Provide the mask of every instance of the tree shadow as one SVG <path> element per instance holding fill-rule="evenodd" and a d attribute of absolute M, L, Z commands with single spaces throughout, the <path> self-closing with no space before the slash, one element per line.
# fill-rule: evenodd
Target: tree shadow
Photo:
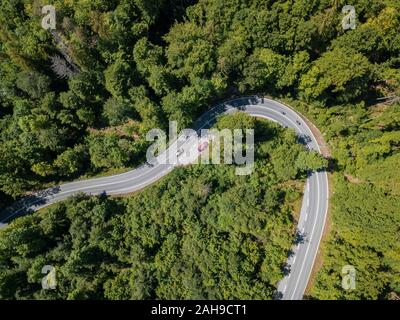
<path fill-rule="evenodd" d="M 303 145 L 305 146 L 311 142 L 312 142 L 312 140 L 310 136 L 306 134 L 297 134 L 297 141 L 298 143 Z"/>

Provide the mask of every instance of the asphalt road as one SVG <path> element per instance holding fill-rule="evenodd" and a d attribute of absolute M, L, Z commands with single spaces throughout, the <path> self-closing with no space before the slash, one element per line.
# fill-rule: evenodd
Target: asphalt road
<path fill-rule="evenodd" d="M 297 228 L 297 237 L 287 262 L 286 275 L 278 284 L 277 299 L 292 300 L 298 300 L 302 298 L 311 274 L 324 228 L 328 206 L 328 183 L 327 172 L 310 172 L 305 186 L 302 206 Z M 68 183 L 38 192 L 21 200 L 1 213 L 0 217 L 5 217 L 0 223 L 0 228 L 5 227 L 9 221 L 20 215 L 36 211 L 49 205 L 66 199 L 71 196 L 80 192 L 92 195 L 104 193 L 111 195 L 120 195 L 130 193 L 141 189 L 151 184 L 169 173 L 176 165 L 164 164 L 150 165 L 146 164 L 134 170 L 121 174 L 105 177 Z M 280 103 L 269 99 L 253 97 L 240 98 L 225 102 L 216 106 L 201 116 L 194 125 L 194 129 L 198 131 L 203 128 L 209 128 L 214 124 L 218 115 L 237 110 L 241 110 L 253 116 L 265 118 L 277 122 L 286 127 L 294 129 L 296 133 L 304 138 L 306 147 L 321 152 L 316 139 L 308 126 L 296 112 Z M 169 147 L 173 150 L 181 149 L 186 150 L 192 147 L 190 141 L 180 137 Z M 168 153 L 163 153 L 159 157 L 165 157 Z M 176 154 L 175 150 L 170 154 Z"/>

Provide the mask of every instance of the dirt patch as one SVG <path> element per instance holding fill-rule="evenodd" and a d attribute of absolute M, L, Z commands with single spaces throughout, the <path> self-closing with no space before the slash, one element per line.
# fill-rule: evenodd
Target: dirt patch
<path fill-rule="evenodd" d="M 355 184 L 360 184 L 364 182 L 364 181 L 360 179 L 349 174 L 344 174 L 344 175 L 348 182 Z"/>

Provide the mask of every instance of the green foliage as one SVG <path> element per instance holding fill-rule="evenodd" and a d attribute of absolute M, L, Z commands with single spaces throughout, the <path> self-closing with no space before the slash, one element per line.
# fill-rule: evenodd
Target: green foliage
<path fill-rule="evenodd" d="M 115 135 L 108 135 L 104 136 L 94 136 L 89 139 L 89 152 L 91 161 L 96 168 L 120 168 L 126 166 L 129 162 L 131 155 L 131 149 L 130 141 L 123 139 Z"/>
<path fill-rule="evenodd" d="M 116 98 L 123 97 L 127 94 L 127 90 L 132 84 L 132 69 L 129 63 L 125 61 L 121 60 L 117 60 L 106 69 L 105 74 L 105 86 L 108 91 Z"/>
<path fill-rule="evenodd" d="M 296 167 L 300 169 L 301 170 L 308 170 L 310 169 L 314 171 L 326 168 L 328 167 L 328 160 L 321 157 L 321 155 L 315 151 L 313 151 L 308 153 L 304 152 L 300 153 L 295 163 L 296 163 Z"/>
<path fill-rule="evenodd" d="M 103 113 L 104 117 L 105 117 L 110 125 L 117 125 L 122 123 L 128 119 L 134 117 L 134 111 L 132 106 L 126 101 L 121 101 L 115 98 L 111 98 L 104 103 Z"/>
<path fill-rule="evenodd" d="M 42 215 L 25 217 L 16 222 L 14 227 L 1 232 L 0 257 L 1 272 L 0 297 L 4 299 L 27 298 L 34 299 L 69 299 L 100 298 L 105 277 L 115 272 L 117 266 L 114 264 L 115 258 L 102 248 L 110 226 L 111 217 L 121 211 L 119 204 L 101 197 L 89 199 L 79 195 L 65 204 L 58 205 Z M 41 285 L 42 274 L 41 270 L 44 265 L 53 265 L 56 269 L 57 290 L 42 290 Z"/>
<path fill-rule="evenodd" d="M 173 92 L 164 97 L 162 101 L 163 108 L 170 120 L 177 121 L 180 128 L 187 128 L 193 119 L 195 115 L 199 113 L 200 108 L 205 106 L 207 101 L 207 97 L 211 95 L 214 91 L 213 81 L 197 79 L 193 86 L 185 86 L 181 92 Z"/>
<path fill-rule="evenodd" d="M 169 93 L 171 90 L 171 85 L 173 81 L 172 75 L 162 65 L 165 59 L 163 55 L 163 48 L 152 44 L 145 38 L 139 40 L 136 44 L 134 48 L 133 56 L 138 70 L 142 76 L 146 79 L 149 85 L 154 91 L 158 95 L 163 95 Z"/>
<path fill-rule="evenodd" d="M 245 77 L 243 81 L 244 85 L 247 84 L 249 88 L 244 87 L 240 89 L 244 92 L 249 89 L 252 90 L 256 89 L 260 89 L 267 86 L 275 85 L 279 88 L 285 85 L 280 81 L 285 74 L 285 68 L 288 62 L 286 57 L 282 55 L 275 53 L 270 49 L 258 49 L 249 59 L 249 63 L 245 68 L 243 72 Z"/>
<path fill-rule="evenodd" d="M 40 0 L 1 0 L 0 8 L 0 206 L 30 190 L 108 168 L 132 166 L 140 162 L 145 149 L 144 136 L 148 129 L 165 126 L 167 120 L 178 120 L 180 128 L 187 127 L 212 104 L 238 94 L 263 93 L 292 98 L 292 103 L 312 117 L 323 131 L 333 153 L 332 167 L 345 182 L 338 178 L 333 186 L 339 200 L 349 202 L 349 207 L 336 204 L 332 211 L 335 233 L 327 245 L 326 266 L 319 274 L 311 295 L 316 298 L 389 298 L 399 294 L 399 281 L 389 260 L 398 258 L 389 246 L 383 246 L 378 236 L 394 242 L 393 233 L 398 232 L 383 222 L 381 227 L 371 222 L 373 213 L 381 221 L 397 211 L 398 195 L 399 104 L 392 103 L 389 107 L 371 107 L 379 96 L 396 101 L 400 93 L 399 53 L 400 7 L 397 0 L 353 0 L 357 15 L 356 29 L 343 31 L 341 25 L 341 3 L 329 1 L 290 0 L 274 1 L 244 0 L 227 1 L 101 0 L 57 0 L 57 31 L 64 45 L 57 44 L 50 32 L 40 27 Z M 253 244 L 254 237 L 268 222 L 259 214 L 264 204 L 260 203 L 247 213 L 236 200 L 235 193 L 252 200 L 264 199 L 257 187 L 266 184 L 269 189 L 273 184 L 304 176 L 305 171 L 326 166 L 326 160 L 296 145 L 294 133 L 284 132 L 283 142 L 271 138 L 282 133 L 275 127 L 266 128 L 244 117 L 233 120 L 221 119 L 229 128 L 239 120 L 243 126 L 257 126 L 258 151 L 258 171 L 268 174 L 243 181 L 249 188 L 230 183 L 222 172 L 216 185 L 227 185 L 225 190 L 191 185 L 199 194 L 219 192 L 221 206 L 211 200 L 201 208 L 187 199 L 190 220 L 178 220 L 185 207 L 170 213 L 163 209 L 168 221 L 177 221 L 176 230 L 190 230 L 193 240 L 169 231 L 159 222 L 159 229 L 145 225 L 143 243 L 128 249 L 117 258 L 124 263 L 128 262 L 124 256 L 134 257 L 127 268 L 111 274 L 101 269 L 96 277 L 76 276 L 72 285 L 57 297 L 80 298 L 219 297 L 268 297 L 280 274 L 280 265 L 287 242 L 265 248 L 270 242 Z M 27 297 L 26 293 L 37 290 L 38 269 L 44 258 L 38 256 L 37 261 L 23 260 L 20 266 L 1 271 L 0 290 L 5 297 Z M 356 265 L 361 275 L 360 286 L 365 292 L 343 293 L 337 280 L 339 264 L 350 262 Z M 89 261 L 98 253 L 108 249 L 76 242 L 81 251 L 74 252 L 62 272 L 78 275 L 80 260 Z M 50 57 L 67 54 L 80 69 L 71 79 L 58 79 L 52 70 Z M 17 238 L 23 242 L 40 237 L 42 230 L 35 225 L 37 218 L 26 218 L 35 226 L 23 225 Z M 346 212 L 355 219 L 358 241 L 354 241 L 342 219 Z M 201 257 L 183 262 L 179 258 L 188 255 L 194 247 L 203 252 Z M 18 255 L 33 247 L 38 253 L 41 243 L 33 242 L 17 247 Z M 208 206 L 211 227 L 195 215 Z M 271 224 L 286 237 L 288 224 L 275 221 Z M 383 210 L 375 210 L 368 198 L 379 200 Z M 126 231 L 113 227 L 115 238 L 122 239 Z M 274 207 L 271 212 L 280 212 L 284 221 L 288 212 Z M 154 247 L 153 257 L 145 248 L 156 243 L 161 247 Z M 218 272 L 228 274 L 230 278 L 212 278 Z M 276 242 L 279 234 L 268 228 L 271 237 Z M 148 197 L 146 208 L 157 197 Z M 173 203 L 174 196 L 170 194 L 165 201 Z M 169 287 L 182 288 L 170 294 Z M 42 291 L 35 298 L 48 297 Z M 271 198 L 266 202 L 276 203 L 271 191 Z M 243 282 L 238 275 L 248 276 Z M 311 106 L 298 101 L 305 99 Z M 250 220 L 249 212 L 257 218 Z M 260 286 L 266 288 L 262 296 Z"/>
<path fill-rule="evenodd" d="M 0 136 L 1 162 L 5 162 L 0 171 L 1 190 L 10 195 L 16 196 L 59 178 L 74 177 L 106 167 L 132 165 L 130 161 L 143 152 L 146 146 L 141 142 L 129 148 L 126 142 L 115 143 L 115 153 L 107 163 L 90 163 L 82 150 L 89 150 L 89 132 L 93 129 L 100 130 L 139 118 L 127 92 L 134 86 L 147 85 L 147 80 L 140 78 L 131 56 L 137 40 L 145 37 L 150 25 L 158 23 L 148 10 L 165 10 L 165 2 L 146 3 L 121 0 L 109 1 L 75 1 L 73 7 L 69 1 L 57 0 L 57 31 L 63 45 L 54 40 L 50 32 L 43 30 L 40 25 L 41 12 L 40 1 L 4 0 L 0 6 L 0 19 L 2 27 L 0 31 Z M 81 70 L 68 80 L 58 79 L 51 69 L 50 56 L 67 54 Z M 160 126 L 160 112 L 152 112 L 160 109 L 145 90 L 139 110 L 149 109 L 141 113 L 143 133 L 145 128 Z M 152 84 L 162 93 L 169 87 L 158 82 L 157 76 L 166 73 L 159 68 L 152 73 Z"/>
<path fill-rule="evenodd" d="M 197 78 L 202 78 L 210 75 L 215 67 L 213 55 L 213 48 L 210 42 L 208 42 L 203 33 L 202 29 L 197 26 L 194 22 L 189 22 L 174 25 L 166 37 L 166 40 L 169 44 L 166 54 L 168 60 L 168 64 L 172 67 L 175 75 L 180 78 L 185 78 L 192 82 Z"/>
<path fill-rule="evenodd" d="M 333 202 L 335 212 L 334 222 L 337 226 L 328 244 L 324 266 L 319 273 L 314 287 L 311 294 L 320 299 L 371 299 L 388 298 L 388 294 L 395 289 L 395 285 L 399 283 L 398 270 L 399 272 L 400 250 L 398 232 L 398 227 L 400 219 L 399 197 L 389 196 L 381 189 L 375 187 L 371 184 L 350 184 L 336 176 L 335 187 L 335 194 Z M 356 289 L 346 291 L 341 286 L 341 273 L 344 265 L 353 265 L 356 270 Z"/>
<path fill-rule="evenodd" d="M 332 218 L 331 233 L 328 241 L 323 245 L 324 255 L 324 263 L 315 280 L 310 296 L 319 299 L 396 299 L 400 293 L 398 286 L 399 280 L 399 265 L 400 257 L 398 232 L 399 218 L 399 190 L 398 179 L 399 151 L 398 153 L 399 111 L 400 105 L 379 106 L 366 108 L 363 103 L 356 105 L 340 105 L 330 108 L 328 115 L 324 108 L 309 104 L 306 109 L 302 102 L 298 107 L 311 113 L 328 134 L 335 164 L 335 173 L 331 184 L 333 191 L 331 214 Z M 356 290 L 344 290 L 341 285 L 342 277 L 342 268 L 348 264 L 356 268 Z"/>
<path fill-rule="evenodd" d="M 399 43 L 397 30 L 399 26 L 399 8 L 393 2 L 359 1 L 354 2 L 359 18 L 356 29 L 344 32 L 339 27 L 342 13 L 331 3 L 299 0 L 262 3 L 256 0 L 179 2 L 126 0 L 100 1 L 57 1 L 59 35 L 64 45 L 60 47 L 49 33 L 40 27 L 40 3 L 33 0 L 4 0 L 1 5 L 0 20 L 2 27 L 0 31 L 0 119 L 4 119 L 1 131 L 1 141 L 12 140 L 11 144 L 22 148 L 13 167 L 5 166 L 0 175 L 5 177 L 3 189 L 20 195 L 31 186 L 51 182 L 59 174 L 53 163 L 62 153 L 78 145 L 87 144 L 90 129 L 109 130 L 132 119 L 138 122 L 140 140 L 148 129 L 165 126 L 166 120 L 177 120 L 181 128 L 190 126 L 199 114 L 216 101 L 239 92 L 246 94 L 257 91 L 308 99 L 316 103 L 333 105 L 339 102 L 349 102 L 376 94 L 396 97 L 400 89 L 398 66 Z M 67 81 L 57 78 L 51 69 L 50 56 L 68 54 L 81 71 Z M 97 170 L 98 166 L 91 164 L 81 170 L 86 171 Z M 12 152 L 7 157 L 13 156 L 12 148 L 3 146 L 3 151 Z M 119 155 L 127 160 L 131 155 Z M 127 165 L 130 161 L 116 161 Z"/>
<path fill-rule="evenodd" d="M 83 172 L 84 167 L 87 165 L 88 157 L 88 153 L 85 145 L 78 145 L 73 148 L 68 149 L 58 156 L 54 162 L 54 165 L 61 176 L 69 176 L 76 173 Z"/>

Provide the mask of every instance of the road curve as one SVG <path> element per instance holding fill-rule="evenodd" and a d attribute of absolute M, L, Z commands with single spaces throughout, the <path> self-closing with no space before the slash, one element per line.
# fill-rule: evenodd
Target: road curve
<path fill-rule="evenodd" d="M 328 177 L 325 171 L 310 173 L 305 186 L 301 211 L 298 223 L 296 240 L 289 256 L 285 270 L 285 277 L 278 284 L 275 298 L 286 300 L 298 300 L 302 298 L 311 274 L 325 225 L 328 207 Z M 130 193 L 141 189 L 153 183 L 173 170 L 174 165 L 168 164 L 160 164 L 152 166 L 146 164 L 134 170 L 118 175 L 68 183 L 38 192 L 17 202 L 2 212 L 1 216 L 5 217 L 0 223 L 0 228 L 6 227 L 7 223 L 17 216 L 36 211 L 49 205 L 63 200 L 75 194 L 82 192 L 91 195 L 106 193 L 112 195 L 120 195 Z M 294 129 L 296 133 L 304 138 L 307 148 L 321 152 L 316 138 L 307 124 L 294 110 L 276 101 L 252 96 L 234 99 L 223 103 L 216 106 L 204 114 L 195 123 L 193 128 L 197 131 L 211 127 L 216 121 L 218 115 L 236 110 L 241 110 L 253 116 L 264 118 L 277 122 L 286 127 Z M 172 145 L 176 148 L 181 148 L 185 149 L 190 147 L 188 142 L 178 138 Z"/>

